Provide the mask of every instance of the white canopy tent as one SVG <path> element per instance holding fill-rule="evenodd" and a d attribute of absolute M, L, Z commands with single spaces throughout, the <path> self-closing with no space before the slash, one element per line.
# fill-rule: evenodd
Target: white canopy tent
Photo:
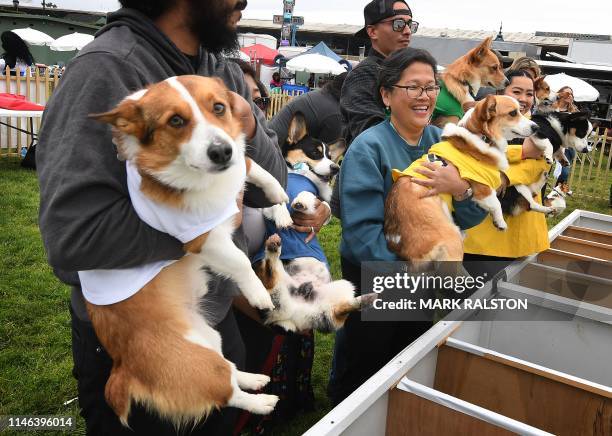
<path fill-rule="evenodd" d="M 347 72 L 345 68 L 337 62 L 330 58 L 319 54 L 307 54 L 303 55 L 300 55 L 288 61 L 286 66 L 289 70 L 297 72 L 300 71 L 309 73 L 338 75 Z"/>
<path fill-rule="evenodd" d="M 93 35 L 76 32 L 70 34 L 62 36 L 49 44 L 50 49 L 56 51 L 67 51 L 80 50 L 89 43 L 95 39 Z"/>
<path fill-rule="evenodd" d="M 16 34 L 27 43 L 31 45 L 38 46 L 42 46 L 51 44 L 55 39 L 45 33 L 32 28 L 27 27 L 27 28 L 12 29 L 11 31 Z"/>
<path fill-rule="evenodd" d="M 555 93 L 567 85 L 572 89 L 574 96 L 574 100 L 578 102 L 587 102 L 596 101 L 599 96 L 599 91 L 584 80 L 562 73 L 546 75 L 546 82 Z"/>

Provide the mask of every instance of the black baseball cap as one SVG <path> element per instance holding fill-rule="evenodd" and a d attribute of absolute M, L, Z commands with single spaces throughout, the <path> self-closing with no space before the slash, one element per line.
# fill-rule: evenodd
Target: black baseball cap
<path fill-rule="evenodd" d="M 367 26 L 375 24 L 387 18 L 397 15 L 410 15 L 412 18 L 412 12 L 405 0 L 373 0 L 364 7 L 364 14 L 365 26 L 354 35 L 355 37 L 362 38 L 368 38 L 367 30 Z M 400 1 L 406 5 L 406 9 L 397 10 L 393 10 L 393 4 Z"/>

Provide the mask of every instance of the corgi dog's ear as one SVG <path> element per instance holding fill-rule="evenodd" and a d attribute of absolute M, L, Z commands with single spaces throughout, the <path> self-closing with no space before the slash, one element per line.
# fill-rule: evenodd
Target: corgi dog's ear
<path fill-rule="evenodd" d="M 345 138 L 340 138 L 328 146 L 331 160 L 337 164 L 344 154 L 347 148 Z"/>
<path fill-rule="evenodd" d="M 122 102 L 115 108 L 108 112 L 88 115 L 88 117 L 97 121 L 109 124 L 113 127 L 113 136 L 116 137 L 118 133 L 131 136 L 137 138 L 141 144 L 145 145 L 149 143 L 152 137 L 152 129 L 147 123 L 143 112 L 136 101 L 127 99 Z"/>
<path fill-rule="evenodd" d="M 291 144 L 295 144 L 307 136 L 308 132 L 307 131 L 306 121 L 304 115 L 300 112 L 296 112 L 293 116 L 289 124 L 288 134 L 287 139 L 287 143 Z"/>
<path fill-rule="evenodd" d="M 474 110 L 474 114 L 476 118 L 483 122 L 487 122 L 496 116 L 497 112 L 497 101 L 494 95 L 488 95 L 483 101 L 476 105 Z"/>
<path fill-rule="evenodd" d="M 468 58 L 468 62 L 474 65 L 479 65 L 485 57 L 486 53 L 491 49 L 492 41 L 492 37 L 488 37 L 475 48 L 471 52 Z"/>
<path fill-rule="evenodd" d="M 487 137 L 491 137 L 491 133 L 489 123 L 497 114 L 497 101 L 495 95 L 488 95 L 485 99 L 478 102 L 474 108 L 466 123 L 465 127 L 472 132 L 483 132 Z"/>

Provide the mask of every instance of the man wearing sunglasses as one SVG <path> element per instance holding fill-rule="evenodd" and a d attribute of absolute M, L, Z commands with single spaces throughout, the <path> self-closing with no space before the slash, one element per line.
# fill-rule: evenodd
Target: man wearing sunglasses
<path fill-rule="evenodd" d="M 360 38 L 369 38 L 371 45 L 368 57 L 350 72 L 346 79 L 341 92 L 340 107 L 344 125 L 344 136 L 349 146 L 355 137 L 368 128 L 379 123 L 385 119 L 385 109 L 379 101 L 376 85 L 378 76 L 378 68 L 383 59 L 396 50 L 407 47 L 410 43 L 412 34 L 417 32 L 419 23 L 412 20 L 412 12 L 405 0 L 373 0 L 365 6 L 364 11 L 365 27 L 354 35 Z M 340 218 L 340 206 L 338 198 L 338 183 L 336 183 L 331 203 L 332 211 L 336 217 Z"/>

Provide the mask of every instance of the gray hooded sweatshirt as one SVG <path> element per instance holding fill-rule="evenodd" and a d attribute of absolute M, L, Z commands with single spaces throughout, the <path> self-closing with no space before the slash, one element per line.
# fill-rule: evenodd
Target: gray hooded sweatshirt
<path fill-rule="evenodd" d="M 71 305 L 79 318 L 88 319 L 77 274 L 78 270 L 128 268 L 155 261 L 177 259 L 184 255 L 181 243 L 169 235 L 159 232 L 140 220 L 131 204 L 126 183 L 125 164 L 117 159 L 109 126 L 87 118 L 87 114 L 107 112 L 128 95 L 146 86 L 176 75 L 195 74 L 220 77 L 230 89 L 252 101 L 239 66 L 201 48 L 199 57 L 200 63 L 196 71 L 192 63 L 151 20 L 137 11 L 125 8 L 109 15 L 108 24 L 98 32 L 94 41 L 83 49 L 68 65 L 58 88 L 53 94 L 46 108 L 40 132 L 36 158 L 40 189 L 40 228 L 49 263 L 62 281 L 72 286 Z M 256 135 L 247 143 L 247 155 L 285 185 L 287 170 L 274 133 L 267 126 L 262 112 L 253 105 L 257 123 Z M 226 280 L 214 279 L 209 284 L 209 293 L 203 302 L 209 323 L 215 325 L 227 315 L 233 297 L 239 292 L 234 284 Z M 260 190 L 248 185 L 243 202 L 250 207 L 265 207 L 270 205 Z M 244 250 L 247 242 L 241 227 L 235 234 L 234 241 Z"/>

